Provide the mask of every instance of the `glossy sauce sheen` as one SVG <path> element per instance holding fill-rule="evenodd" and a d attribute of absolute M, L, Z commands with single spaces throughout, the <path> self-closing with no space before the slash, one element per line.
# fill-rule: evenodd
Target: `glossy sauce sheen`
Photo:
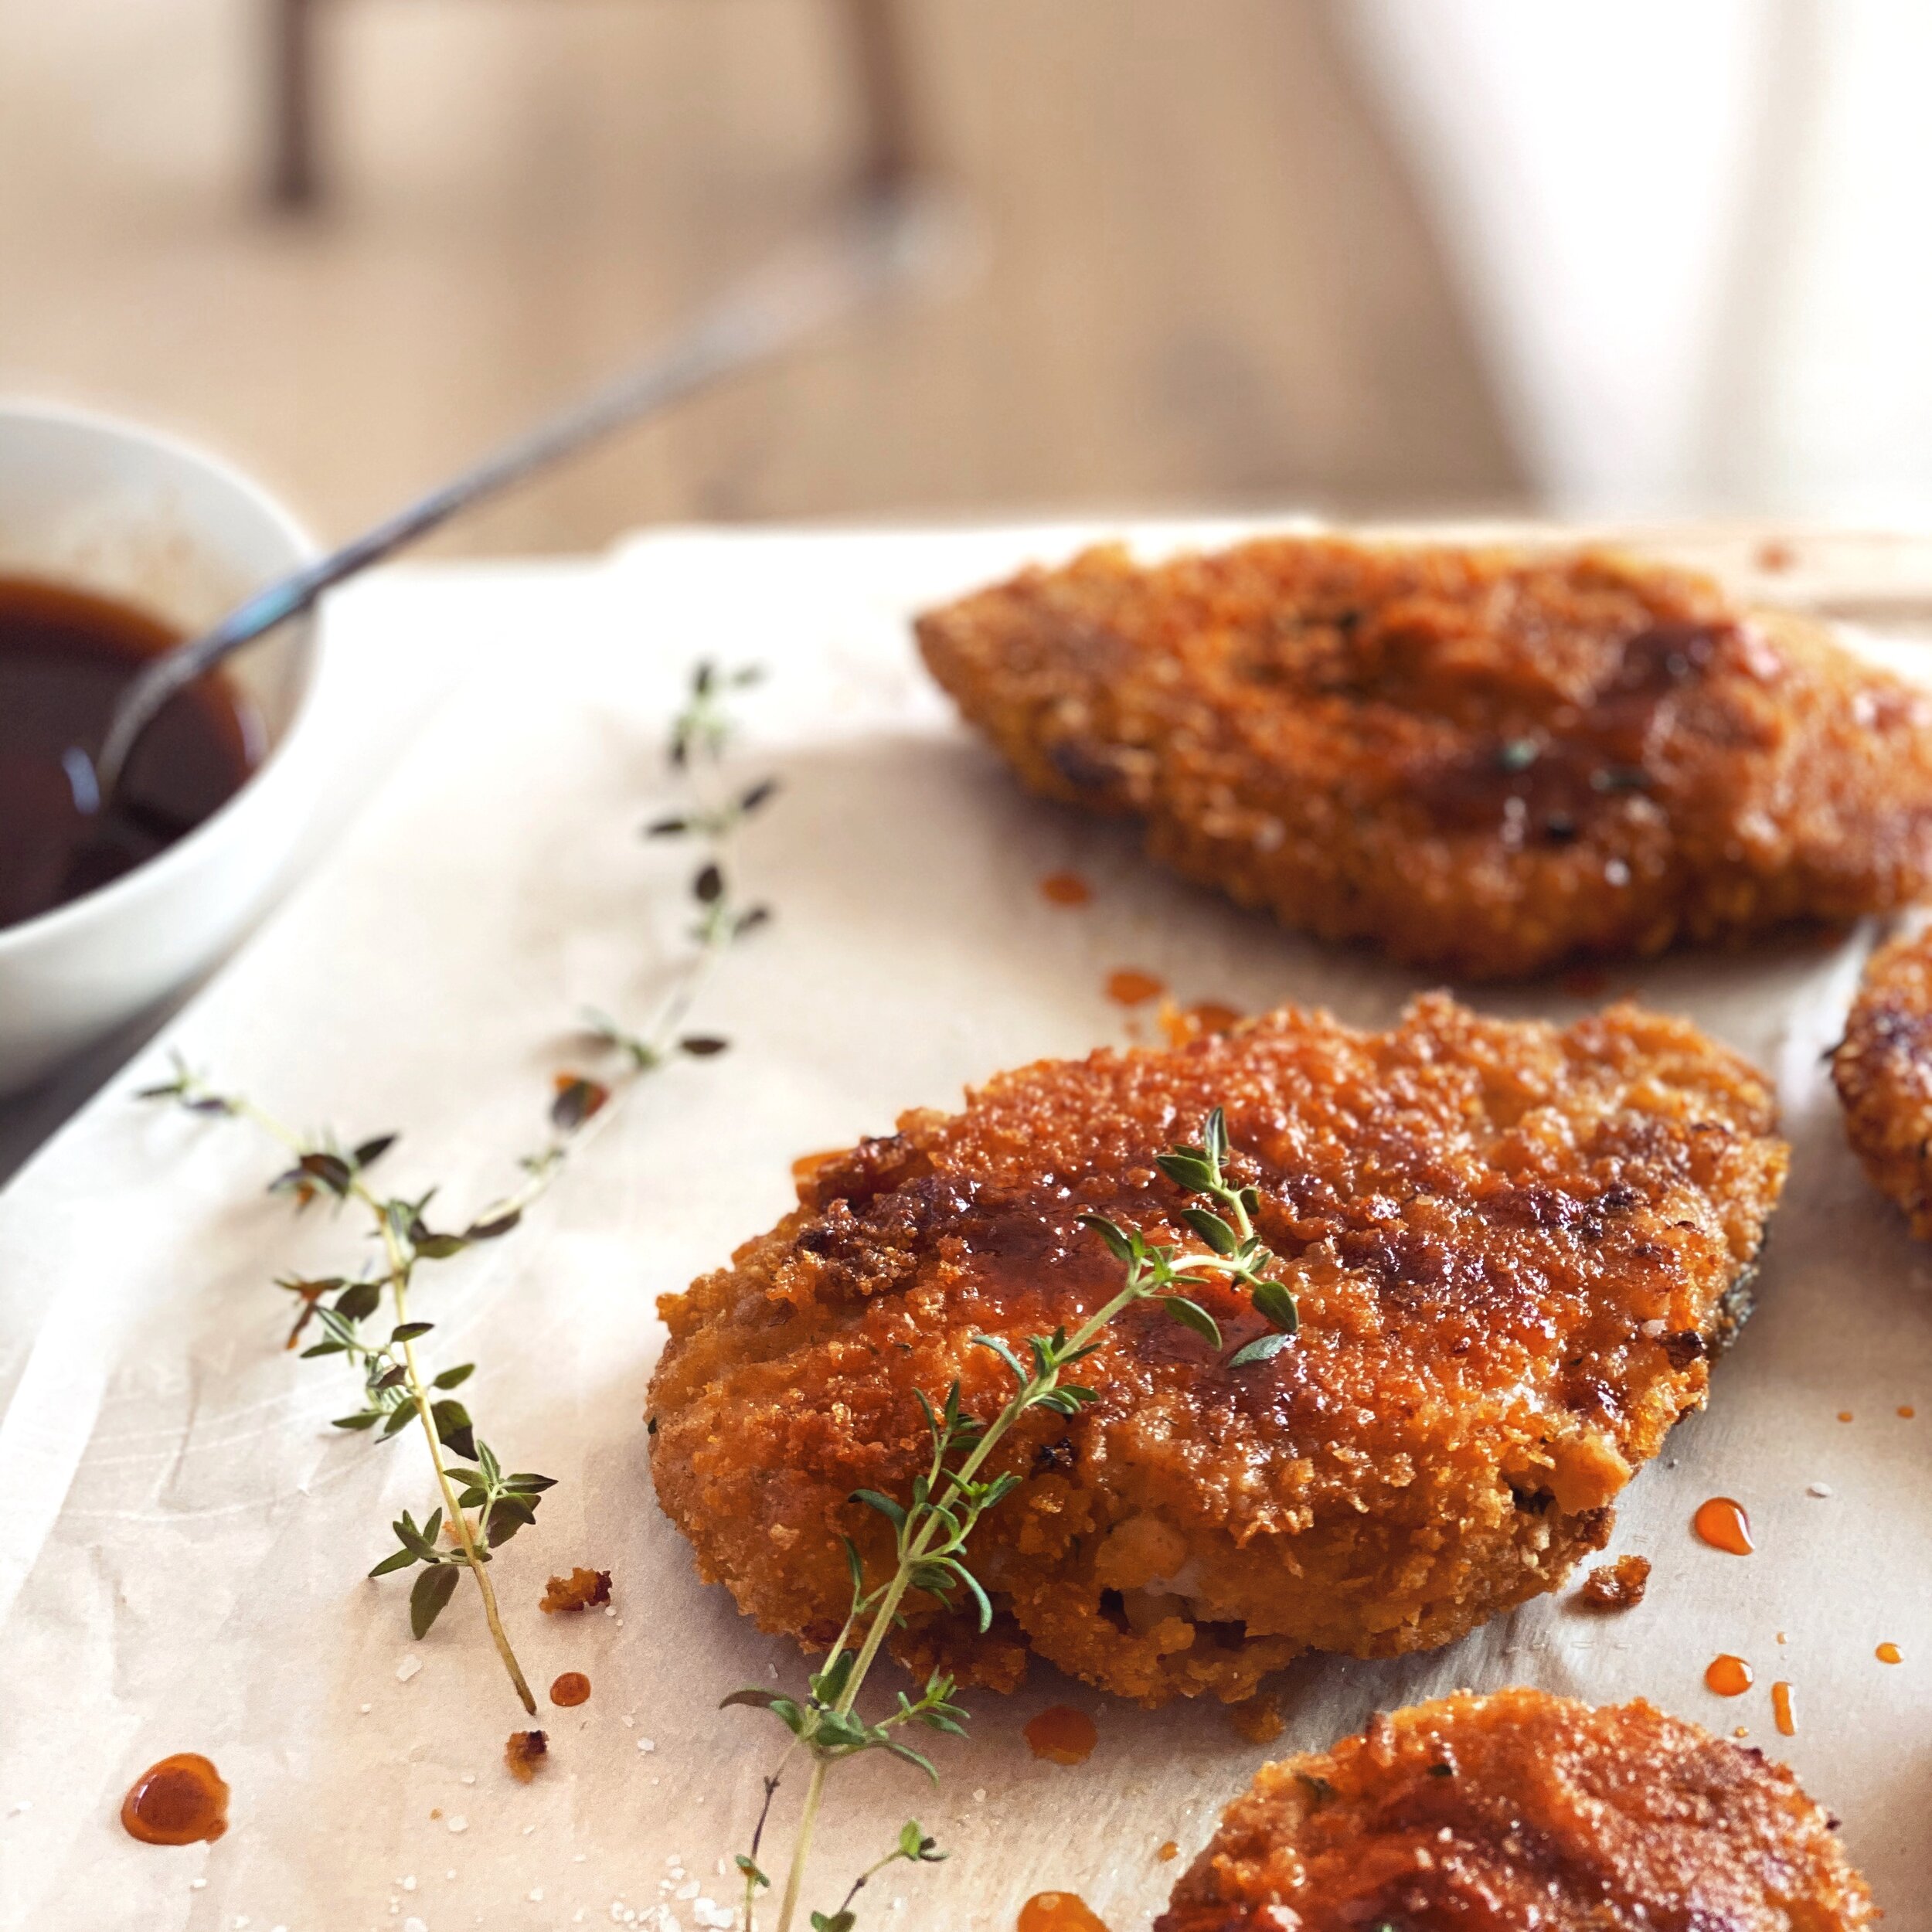
<path fill-rule="evenodd" d="M 1097 1731 L 1090 1717 L 1074 1709 L 1064 1706 L 1051 1707 L 1039 1713 L 1025 1726 L 1024 1734 L 1034 1757 L 1066 1765 L 1083 1764 L 1091 1754 L 1097 1743 Z"/>
<path fill-rule="evenodd" d="M 1744 1659 L 1730 1654 L 1721 1655 L 1714 1659 L 1704 1673 L 1706 1686 L 1715 1694 L 1723 1696 L 1740 1696 L 1750 1689 L 1755 1679 L 1750 1667 Z"/>
<path fill-rule="evenodd" d="M 1773 1683 L 1772 1698 L 1774 1719 L 1777 1730 L 1783 1736 L 1790 1736 L 1796 1734 L 1791 1688 L 1788 1682 L 1781 1680 Z"/>
<path fill-rule="evenodd" d="M 241 787 L 257 762 L 261 730 L 248 703 L 219 673 L 203 679 L 165 706 L 134 751 L 112 811 L 99 818 L 82 813 L 60 760 L 69 747 L 97 751 L 115 700 L 145 662 L 179 641 L 177 632 L 134 607 L 35 580 L 0 577 L 0 928 L 29 919 L 92 890 L 159 853 L 212 815 Z"/>
<path fill-rule="evenodd" d="M 1739 1556 L 1750 1554 L 1756 1548 L 1750 1533 L 1748 1517 L 1742 1505 L 1729 1498 L 1713 1497 L 1699 1506 L 1693 1519 L 1693 1528 L 1700 1539 L 1713 1547 Z"/>
<path fill-rule="evenodd" d="M 179 1846 L 217 1838 L 226 1831 L 230 1790 L 210 1760 L 196 1753 L 178 1753 L 161 1760 L 143 1773 L 128 1791 L 121 1808 L 121 1821 L 129 1834 L 143 1843 Z"/>
<path fill-rule="evenodd" d="M 1029 1898 L 1021 1909 L 1017 1922 L 1017 1932 L 1108 1932 L 1108 1928 L 1077 1895 L 1047 1891 Z"/>

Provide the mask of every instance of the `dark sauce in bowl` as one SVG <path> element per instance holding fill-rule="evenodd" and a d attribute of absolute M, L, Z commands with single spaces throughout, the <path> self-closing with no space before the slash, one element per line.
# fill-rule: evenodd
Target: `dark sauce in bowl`
<path fill-rule="evenodd" d="M 148 614 L 117 601 L 32 578 L 0 577 L 0 930 L 91 892 L 161 852 L 208 818 L 242 786 L 260 760 L 264 733 L 251 703 L 223 675 L 214 673 L 170 699 L 134 750 L 115 799 L 104 813 L 84 811 L 63 757 L 75 747 L 91 755 L 100 747 L 115 699 L 148 659 L 180 641 L 179 633 Z"/>

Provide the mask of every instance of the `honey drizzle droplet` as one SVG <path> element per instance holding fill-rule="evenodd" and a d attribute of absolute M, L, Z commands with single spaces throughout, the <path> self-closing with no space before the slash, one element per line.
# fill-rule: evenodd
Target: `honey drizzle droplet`
<path fill-rule="evenodd" d="M 1888 1665 L 1899 1665 L 1903 1661 L 1901 1650 L 1895 1642 L 1886 1641 L 1877 1645 L 1875 1655 L 1878 1661 Z"/>
<path fill-rule="evenodd" d="M 1914 1418 L 1916 1413 L 1915 1407 L 1910 1404 L 1899 1406 L 1896 1413 L 1900 1418 L 1910 1420 Z"/>
<path fill-rule="evenodd" d="M 1750 1689 L 1754 1680 L 1751 1668 L 1745 1660 L 1731 1654 L 1721 1654 L 1713 1661 L 1704 1674 L 1706 1687 L 1716 1695 L 1729 1697 L 1740 1695 Z"/>
<path fill-rule="evenodd" d="M 1795 1736 L 1795 1725 L 1793 1711 L 1791 1688 L 1788 1682 L 1780 1680 L 1774 1683 L 1772 1689 L 1772 1701 L 1776 1726 L 1781 1735 L 1788 1736 Z"/>
<path fill-rule="evenodd" d="M 1848 1410 L 1838 1412 L 1836 1419 L 1841 1423 L 1849 1423 L 1854 1420 L 1853 1412 Z"/>
<path fill-rule="evenodd" d="M 1097 1744 L 1097 1732 L 1092 1719 L 1083 1713 L 1069 1706 L 1058 1706 L 1042 1711 L 1024 1726 L 1024 1735 L 1034 1757 L 1069 1766 L 1085 1763 Z"/>
<path fill-rule="evenodd" d="M 1693 1517 L 1693 1528 L 1699 1538 L 1711 1546 L 1737 1556 L 1750 1555 L 1756 1548 L 1750 1533 L 1748 1515 L 1741 1505 L 1726 1497 L 1712 1497 L 1699 1505 Z"/>
<path fill-rule="evenodd" d="M 226 1831 L 230 1789 L 209 1760 L 196 1753 L 182 1753 L 165 1757 L 145 1770 L 127 1792 L 120 1814 L 123 1827 L 138 1841 L 152 1845 L 182 1845 L 217 1839 Z"/>
<path fill-rule="evenodd" d="M 1108 1932 L 1107 1927 L 1076 1894 L 1048 1891 L 1030 1897 L 1021 1908 L 1017 1923 L 1017 1932 Z"/>
<path fill-rule="evenodd" d="M 1179 1849 L 1177 1841 L 1170 1840 L 1163 1843 L 1158 1850 L 1157 1857 L 1162 1862 L 1171 1862 L 1178 1856 Z"/>
<path fill-rule="evenodd" d="M 1050 903 L 1062 907 L 1075 907 L 1087 904 L 1094 896 L 1090 887 L 1082 876 L 1070 871 L 1059 871 L 1043 877 L 1039 883 L 1040 894 Z"/>
<path fill-rule="evenodd" d="M 553 1682 L 549 1692 L 552 1702 L 560 1707 L 574 1707 L 587 1702 L 591 1693 L 590 1680 L 582 1672 L 570 1672 L 560 1674 Z"/>

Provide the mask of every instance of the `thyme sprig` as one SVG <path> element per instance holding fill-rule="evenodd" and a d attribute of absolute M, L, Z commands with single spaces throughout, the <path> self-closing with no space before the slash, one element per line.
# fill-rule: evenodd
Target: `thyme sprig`
<path fill-rule="evenodd" d="M 893 1564 L 883 1581 L 870 1585 L 856 1544 L 844 1540 L 851 1576 L 851 1606 L 824 1666 L 810 1675 L 803 1697 L 753 1685 L 733 1693 L 723 1703 L 768 1709 L 792 1735 L 784 1758 L 769 1777 L 750 1849 L 736 1859 L 744 1880 L 744 1932 L 757 1932 L 759 1897 L 773 1883 L 757 1862 L 774 1798 L 794 1755 L 802 1750 L 811 1764 L 776 1920 L 776 1932 L 791 1932 L 827 1776 L 834 1764 L 878 1750 L 911 1762 L 937 1782 L 936 1767 L 899 1734 L 909 1726 L 963 1736 L 968 1713 L 953 1701 L 954 1679 L 935 1671 L 917 1699 L 898 1692 L 896 1708 L 876 1723 L 857 1715 L 855 1702 L 890 1631 L 903 1625 L 906 1598 L 917 1591 L 951 1609 L 970 1607 L 981 1633 L 991 1628 L 993 1604 L 967 1562 L 969 1540 L 982 1518 L 1019 1485 L 1015 1472 L 985 1473 L 995 1451 L 1026 1417 L 1038 1410 L 1070 1418 L 1099 1400 L 1096 1390 L 1065 1377 L 1100 1347 L 1101 1334 L 1129 1307 L 1150 1298 L 1218 1350 L 1223 1345 L 1218 1323 L 1182 1291 L 1216 1274 L 1247 1293 L 1269 1329 L 1226 1359 L 1231 1370 L 1265 1361 L 1288 1344 L 1299 1323 L 1292 1292 L 1267 1270 L 1278 1261 L 1253 1228 L 1259 1196 L 1227 1178 L 1230 1145 L 1223 1110 L 1209 1114 L 1199 1143 L 1175 1145 L 1157 1159 L 1162 1172 L 1179 1187 L 1213 1204 L 1182 1208 L 1178 1217 L 1206 1243 L 1206 1252 L 1185 1253 L 1097 1213 L 1080 1216 L 1127 1270 L 1119 1291 L 1077 1328 L 1028 1338 L 1024 1357 L 1002 1337 L 977 1335 L 971 1343 L 996 1356 L 1012 1379 L 1013 1390 L 992 1420 L 983 1423 L 966 1411 L 957 1377 L 937 1409 L 923 1392 L 915 1392 L 927 1428 L 928 1459 L 903 1502 L 873 1489 L 857 1490 L 851 1498 L 885 1518 L 893 1532 Z M 914 1821 L 903 1827 L 896 1849 L 859 1876 L 837 1913 L 811 1913 L 812 1932 L 852 1932 L 854 1899 L 869 1876 L 900 1859 L 930 1863 L 944 1855 Z"/>
<path fill-rule="evenodd" d="M 177 1057 L 174 1079 L 140 1090 L 140 1099 L 172 1101 L 195 1113 L 246 1119 L 290 1150 L 295 1162 L 269 1183 L 270 1192 L 291 1196 L 298 1213 L 318 1198 L 359 1205 L 370 1217 L 381 1256 L 354 1275 L 279 1281 L 301 1304 L 287 1345 L 293 1345 L 312 1315 L 323 1336 L 301 1352 L 305 1359 L 342 1355 L 362 1373 L 365 1406 L 334 1420 L 335 1427 L 393 1438 L 414 1421 L 420 1426 L 441 1503 L 420 1528 L 406 1511 L 393 1526 L 399 1547 L 370 1570 L 371 1576 L 424 1564 L 410 1594 L 411 1630 L 421 1638 L 454 1594 L 461 1570 L 473 1576 L 493 1643 L 526 1712 L 534 1715 L 536 1702 L 509 1638 L 486 1567 L 494 1551 L 529 1521 L 552 1478 L 528 1472 L 499 1482 L 496 1496 L 470 1470 L 451 1468 L 444 1449 L 502 1471 L 463 1404 L 447 1393 L 468 1379 L 474 1365 L 465 1362 L 426 1377 L 416 1347 L 435 1325 L 410 1318 L 409 1298 L 419 1265 L 449 1259 L 479 1243 L 499 1238 L 517 1225 L 522 1210 L 500 1202 L 458 1233 L 433 1231 L 423 1219 L 434 1190 L 413 1199 L 379 1195 L 366 1178 L 369 1168 L 394 1145 L 398 1136 L 387 1134 L 345 1152 L 331 1139 L 311 1142 L 243 1095 L 216 1092 Z M 373 1338 L 363 1327 L 377 1315 L 386 1294 L 393 1323 L 386 1338 Z M 438 1540 L 446 1524 L 454 1548 Z M 473 1520 L 468 1509 L 481 1505 L 482 1518 Z"/>
<path fill-rule="evenodd" d="M 427 1218 L 436 1189 L 411 1198 L 379 1192 L 367 1176 L 399 1138 L 387 1133 L 345 1146 L 332 1135 L 300 1135 L 243 1094 L 219 1092 L 176 1056 L 173 1078 L 140 1090 L 140 1099 L 175 1104 L 196 1114 L 247 1120 L 288 1151 L 294 1162 L 268 1184 L 301 1211 L 318 1200 L 359 1206 L 369 1217 L 378 1254 L 352 1274 L 280 1277 L 276 1284 L 296 1300 L 286 1346 L 293 1349 L 314 1325 L 321 1332 L 303 1357 L 342 1356 L 362 1380 L 362 1406 L 335 1420 L 335 1427 L 389 1440 L 419 1423 L 440 1501 L 421 1523 L 406 1509 L 391 1525 L 396 1546 L 370 1570 L 372 1577 L 420 1566 L 409 1598 L 412 1631 L 420 1639 L 454 1597 L 465 1570 L 474 1579 L 490 1635 L 525 1712 L 535 1715 L 536 1702 L 505 1631 L 487 1567 L 494 1552 L 531 1523 L 553 1478 L 506 1469 L 454 1393 L 474 1373 L 474 1363 L 461 1362 L 429 1376 L 418 1362 L 417 1345 L 435 1325 L 411 1316 L 408 1300 L 419 1269 L 510 1234 L 584 1142 L 614 1117 L 625 1090 L 680 1053 L 702 1060 L 726 1050 L 726 1039 L 683 1032 L 697 994 L 723 951 L 770 917 L 765 906 L 742 905 L 730 886 L 725 864 L 730 840 L 777 789 L 770 778 L 733 794 L 721 794 L 718 770 L 733 730 L 723 699 L 757 679 L 754 667 L 724 674 L 700 663 L 670 730 L 665 757 L 688 794 L 682 811 L 646 827 L 648 836 L 694 835 L 704 844 L 689 889 L 696 910 L 688 953 L 649 1024 L 634 1030 L 600 1012 L 588 1016 L 589 1037 L 621 1056 L 621 1067 L 607 1080 L 570 1071 L 556 1077 L 546 1144 L 520 1161 L 523 1183 L 459 1227 L 434 1228 Z M 387 1334 L 376 1320 L 388 1298 Z"/>

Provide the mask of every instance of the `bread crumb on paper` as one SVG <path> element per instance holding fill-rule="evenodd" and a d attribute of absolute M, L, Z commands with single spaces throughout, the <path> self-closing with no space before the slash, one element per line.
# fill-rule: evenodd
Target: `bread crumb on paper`
<path fill-rule="evenodd" d="M 581 1611 L 590 1607 L 609 1604 L 611 1590 L 611 1573 L 579 1566 L 573 1569 L 568 1577 L 550 1576 L 539 1607 L 546 1614 Z"/>

